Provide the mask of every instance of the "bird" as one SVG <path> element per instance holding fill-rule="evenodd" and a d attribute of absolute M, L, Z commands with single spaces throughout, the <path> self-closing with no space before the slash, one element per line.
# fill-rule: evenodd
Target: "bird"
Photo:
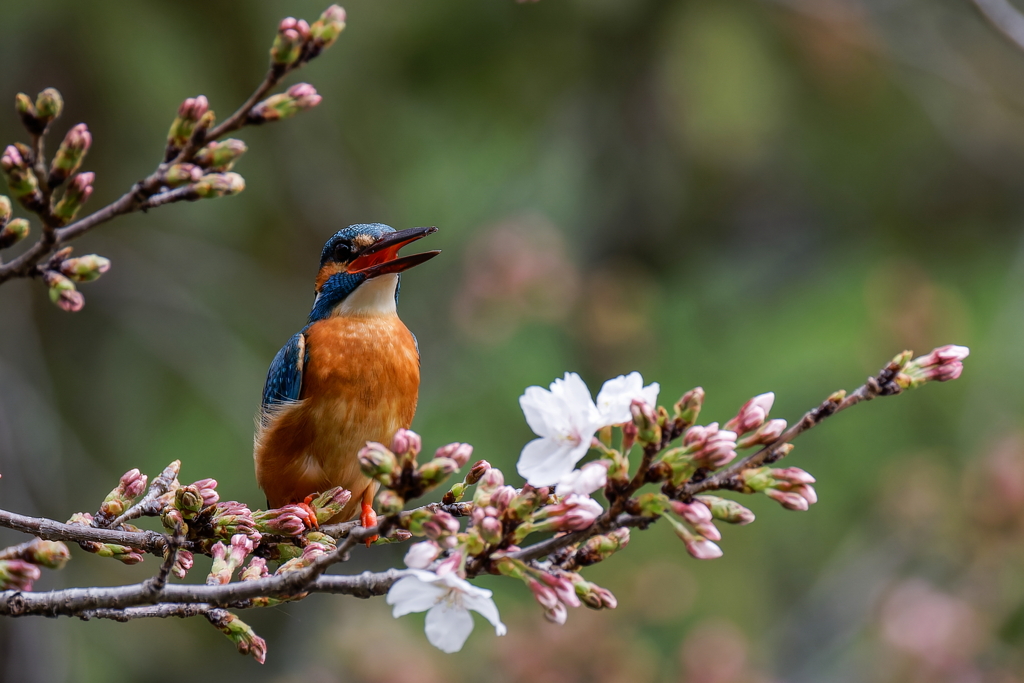
<path fill-rule="evenodd" d="M 440 254 L 437 250 L 399 257 L 399 249 L 436 231 L 436 226 L 398 230 L 380 223 L 350 225 L 331 236 L 323 248 L 315 284 L 315 299 L 305 327 L 291 337 L 275 356 L 269 368 L 258 413 L 253 455 L 257 482 L 266 495 L 268 507 L 277 508 L 294 503 L 308 509 L 312 497 L 339 485 L 353 493 L 349 503 L 330 522 L 346 521 L 354 517 L 358 506 L 363 527 L 376 526 L 373 502 L 379 484 L 362 473 L 356 454 L 369 442 L 390 443 L 397 430 L 410 427 L 417 407 L 420 378 L 420 361 L 417 340 L 397 315 L 401 273 Z"/>

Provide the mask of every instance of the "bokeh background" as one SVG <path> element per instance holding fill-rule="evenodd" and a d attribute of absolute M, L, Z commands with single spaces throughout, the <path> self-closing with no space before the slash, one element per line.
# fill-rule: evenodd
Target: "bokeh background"
<path fill-rule="evenodd" d="M 723 559 L 695 562 L 664 524 L 635 535 L 629 549 L 590 572 L 620 598 L 615 612 L 573 611 L 565 627 L 548 625 L 520 583 L 487 578 L 511 633 L 499 640 L 482 620 L 462 653 L 446 657 L 426 644 L 420 615 L 393 621 L 384 601 L 325 596 L 244 616 L 270 644 L 265 667 L 241 656 L 204 621 L 140 621 L 129 624 L 33 619 L 0 621 L 0 680 L 18 682 L 236 680 L 306 683 L 420 681 L 721 683 L 853 681 L 1003 683 L 1024 681 L 1024 241 L 1024 56 L 982 21 L 967 2 L 908 0 L 444 0 L 350 0 L 348 28 L 334 48 L 299 74 L 325 96 L 321 106 L 291 121 L 242 132 L 251 149 L 236 168 L 249 182 L 244 194 L 121 218 L 75 245 L 112 258 L 112 272 L 84 288 L 88 306 L 72 316 L 53 307 L 38 282 L 8 282 L 0 294 L 0 507 L 62 519 L 95 506 L 121 473 L 136 466 L 151 474 L 180 457 L 185 479 L 216 477 L 224 498 L 262 504 L 251 468 L 252 419 L 270 358 L 306 318 L 320 246 L 335 229 L 356 222 L 441 226 L 429 245 L 445 254 L 405 277 L 400 312 L 421 343 L 424 382 L 415 426 L 430 447 L 461 439 L 508 472 L 530 434 L 516 403 L 523 388 L 577 370 L 592 384 L 634 369 L 661 383 L 666 403 L 697 384 L 709 391 L 704 415 L 725 420 L 751 394 L 777 392 L 775 415 L 793 420 L 836 388 L 853 389 L 897 351 L 957 342 L 973 348 L 962 380 L 859 406 L 800 439 L 790 462 L 818 476 L 820 502 L 807 513 L 791 513 L 759 496 L 754 526 L 724 529 Z M 85 167 L 97 173 L 93 209 L 113 200 L 158 161 L 169 122 L 182 98 L 203 93 L 224 117 L 260 79 L 277 20 L 289 14 L 315 19 L 323 1 L 0 2 L 0 100 L 56 85 L 68 103 L 56 132 L 86 120 L 96 140 Z M 46 575 L 38 588 L 123 583 L 148 577 L 154 561 L 130 568 L 77 551 L 65 571 Z M 356 553 L 346 572 L 400 564 L 401 548 Z M 0 113 L 0 142 L 22 139 L 12 106 Z M 0 546 L 25 538 L 5 531 Z"/>

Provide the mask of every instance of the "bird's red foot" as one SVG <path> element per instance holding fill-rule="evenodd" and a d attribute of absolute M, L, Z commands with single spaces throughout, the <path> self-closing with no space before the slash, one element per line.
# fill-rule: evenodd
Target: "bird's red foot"
<path fill-rule="evenodd" d="M 310 495 L 305 498 L 303 502 L 295 504 L 295 505 L 303 510 L 306 514 L 304 521 L 307 527 L 311 529 L 319 529 L 319 525 L 315 511 L 310 504 L 317 495 Z"/>
<path fill-rule="evenodd" d="M 362 526 L 365 528 L 373 527 L 377 525 L 377 516 L 373 508 L 372 503 L 367 502 L 363 502 L 360 518 Z M 375 541 L 378 540 L 379 536 L 375 535 L 365 540 L 367 548 Z"/>

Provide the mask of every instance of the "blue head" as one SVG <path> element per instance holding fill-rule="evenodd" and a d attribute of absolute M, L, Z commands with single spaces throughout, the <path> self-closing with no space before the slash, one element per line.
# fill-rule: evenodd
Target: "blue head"
<path fill-rule="evenodd" d="M 308 321 L 313 322 L 338 314 L 369 314 L 385 312 L 397 302 L 400 273 L 437 255 L 439 250 L 399 257 L 398 252 L 401 247 L 436 231 L 434 227 L 397 231 L 382 223 L 353 225 L 338 231 L 326 243 L 323 249 L 315 288 L 317 295 Z"/>

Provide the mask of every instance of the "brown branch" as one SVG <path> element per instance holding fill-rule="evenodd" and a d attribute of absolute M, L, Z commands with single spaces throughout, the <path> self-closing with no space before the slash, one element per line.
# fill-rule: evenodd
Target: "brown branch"
<path fill-rule="evenodd" d="M 89 542 L 109 543 L 126 546 L 154 554 L 162 557 L 165 549 L 165 538 L 163 534 L 151 531 L 132 532 L 98 528 L 58 522 L 51 519 L 28 517 L 0 509 L 0 526 L 31 534 L 40 539 L 80 543 Z M 186 542 L 181 549 L 192 549 Z"/>
<path fill-rule="evenodd" d="M 130 190 L 112 203 L 62 228 L 56 228 L 49 207 L 49 188 L 44 173 L 40 175 L 41 186 L 46 188 L 46 203 L 41 212 L 37 212 L 43 225 L 43 232 L 38 241 L 18 257 L 5 263 L 0 260 L 0 284 L 17 277 L 30 277 L 39 275 L 38 264 L 59 248 L 92 229 L 118 216 L 181 201 L 194 201 L 199 197 L 188 187 L 157 194 L 163 185 L 164 173 L 174 164 L 188 162 L 203 145 L 247 125 L 252 108 L 286 75 L 299 68 L 315 54 L 286 67 L 272 67 L 259 85 L 247 99 L 229 118 L 207 132 L 194 136 L 173 159 L 160 164 L 152 174 L 134 184 Z M 42 155 L 42 134 L 35 146 Z"/>
<path fill-rule="evenodd" d="M 781 446 L 790 442 L 801 434 L 821 423 L 824 419 L 859 403 L 871 400 L 879 396 L 898 395 L 902 390 L 893 380 L 900 369 L 898 365 L 890 363 L 875 377 L 869 377 L 866 383 L 851 394 L 843 397 L 839 394 L 834 394 L 817 407 L 806 413 L 799 421 L 784 432 L 775 441 L 743 459 L 703 480 L 695 482 L 688 482 L 672 496 L 685 500 L 699 493 L 711 490 L 734 488 L 734 477 L 744 470 L 775 462 L 783 456 L 778 451 Z"/>

